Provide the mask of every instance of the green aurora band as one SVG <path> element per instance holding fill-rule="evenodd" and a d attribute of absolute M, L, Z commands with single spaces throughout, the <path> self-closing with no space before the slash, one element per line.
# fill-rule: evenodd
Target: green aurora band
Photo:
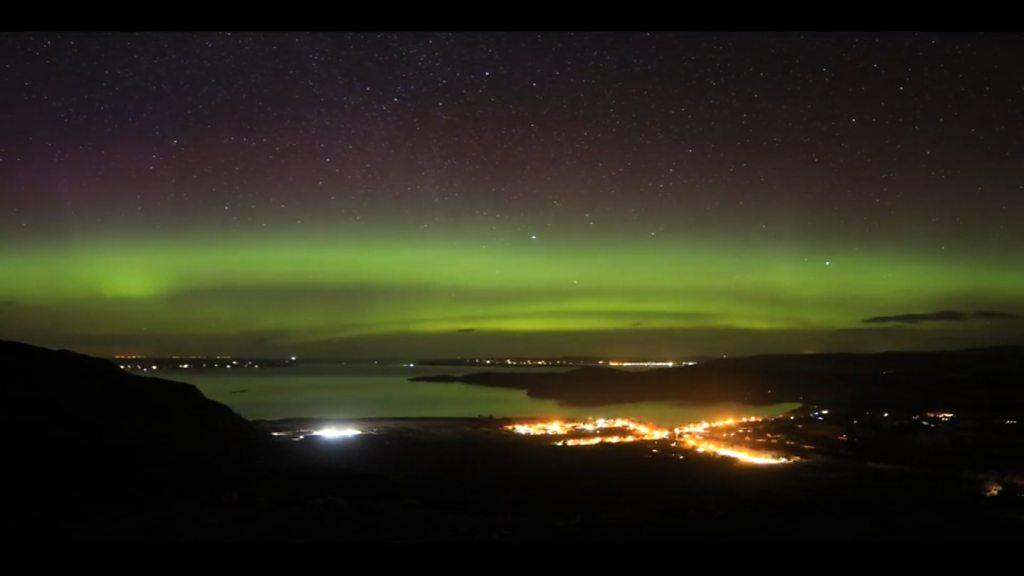
<path fill-rule="evenodd" d="M 259 233 L 171 235 L 139 234 L 67 242 L 10 243 L 0 249 L 0 336 L 106 354 L 300 353 L 331 358 L 396 356 L 396 345 L 412 358 L 440 354 L 569 354 L 674 355 L 978 345 L 1018 340 L 1021 332 L 1017 321 L 930 322 L 912 326 L 880 326 L 861 322 L 869 316 L 948 309 L 1022 312 L 1024 260 L 1016 254 L 938 253 L 921 250 L 847 249 L 800 243 L 756 243 L 722 239 L 669 237 L 638 241 L 586 240 L 569 236 L 485 242 L 472 232 L 401 234 L 379 230 L 361 233 Z"/>

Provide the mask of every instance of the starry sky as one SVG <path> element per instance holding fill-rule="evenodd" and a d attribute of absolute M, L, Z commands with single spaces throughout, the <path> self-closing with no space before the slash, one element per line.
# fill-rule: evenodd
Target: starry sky
<path fill-rule="evenodd" d="M 2 34 L 0 43 L 0 337 L 103 354 L 218 354 L 366 358 L 496 355 L 583 355 L 653 357 L 761 353 L 955 348 L 1024 342 L 1024 82 L 1019 73 L 1024 34 L 844 33 L 491 33 L 224 33 Z"/>

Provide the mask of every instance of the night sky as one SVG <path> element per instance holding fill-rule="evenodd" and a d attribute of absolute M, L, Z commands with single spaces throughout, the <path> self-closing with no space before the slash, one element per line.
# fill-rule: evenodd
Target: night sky
<path fill-rule="evenodd" d="M 581 354 L 652 357 L 757 353 L 956 348 L 1024 341 L 1024 35 L 872 34 L 146 34 L 4 34 L 0 43 L 0 337 L 100 354 L 243 354 L 340 358 Z"/>

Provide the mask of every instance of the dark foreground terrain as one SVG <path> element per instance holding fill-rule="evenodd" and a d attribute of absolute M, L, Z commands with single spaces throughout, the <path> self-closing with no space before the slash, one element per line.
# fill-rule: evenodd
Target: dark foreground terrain
<path fill-rule="evenodd" d="M 1013 419 L 966 414 L 928 416 L 911 411 L 808 407 L 782 419 L 757 424 L 756 435 L 791 441 L 801 460 L 778 466 L 753 466 L 673 447 L 666 441 L 582 447 L 554 446 L 548 438 L 517 436 L 506 431 L 501 420 L 367 421 L 337 424 L 359 428 L 362 434 L 332 439 L 300 432 L 325 425 L 307 421 L 247 422 L 188 385 L 131 375 L 104 361 L 0 341 L 0 362 L 6 377 L 2 390 L 5 472 L 14 485 L 5 492 L 4 531 L 26 541 L 105 540 L 422 542 L 427 541 L 640 541 L 691 538 L 805 539 L 866 538 L 1024 538 L 1024 500 L 1018 475 L 1024 470 L 1024 437 Z"/>

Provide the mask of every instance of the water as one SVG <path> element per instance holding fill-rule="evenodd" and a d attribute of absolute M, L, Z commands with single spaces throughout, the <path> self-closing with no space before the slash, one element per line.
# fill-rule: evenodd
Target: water
<path fill-rule="evenodd" d="M 241 370 L 184 370 L 163 372 L 160 376 L 194 384 L 209 398 L 224 403 L 248 419 L 276 419 L 298 417 L 337 419 L 380 417 L 470 417 L 484 416 L 505 417 L 628 417 L 663 426 L 728 417 L 777 415 L 799 406 L 795 403 L 756 407 L 732 403 L 698 404 L 666 402 L 647 402 L 581 407 L 563 406 L 554 400 L 529 398 L 525 391 L 484 387 L 459 383 L 409 382 L 409 377 L 436 374 L 461 374 L 480 371 L 479 367 L 450 366 L 408 367 L 397 365 L 363 365 L 320 363 L 307 363 L 291 367 Z M 510 368 L 503 371 L 536 371 L 529 368 Z"/>

